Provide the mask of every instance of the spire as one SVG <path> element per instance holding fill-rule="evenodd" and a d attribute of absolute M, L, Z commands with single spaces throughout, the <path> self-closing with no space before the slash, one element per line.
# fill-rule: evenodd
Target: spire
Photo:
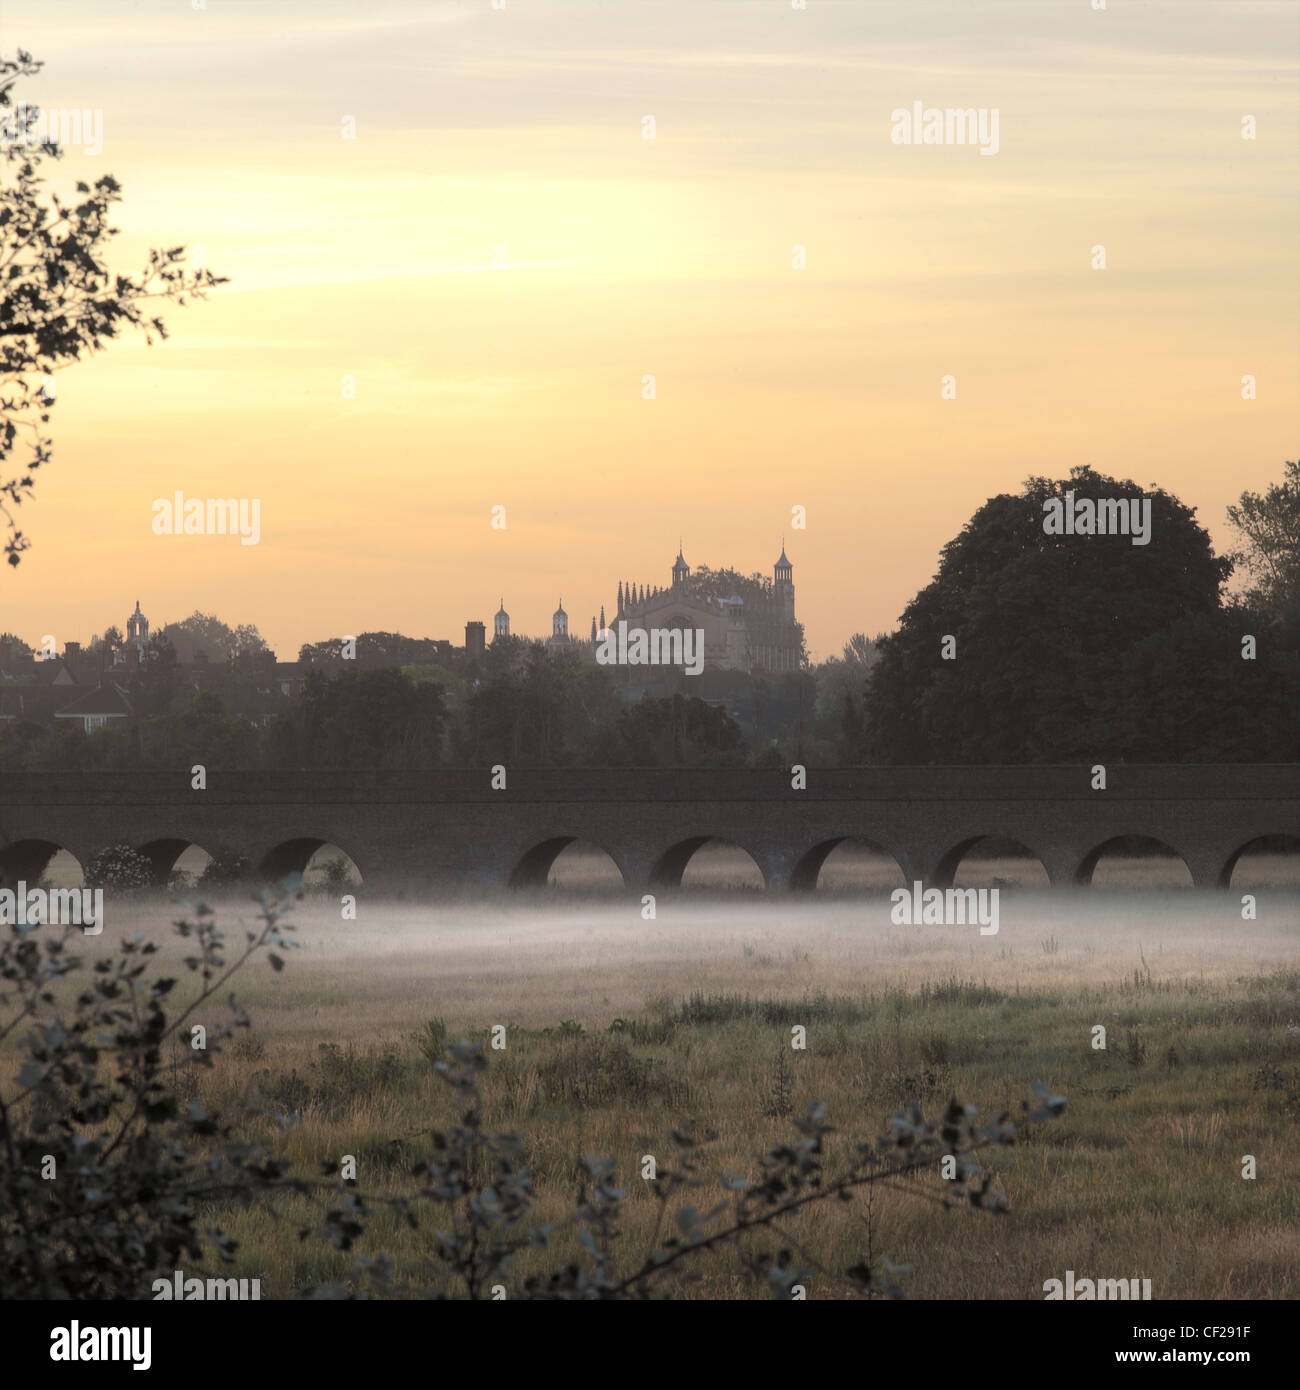
<path fill-rule="evenodd" d="M 603 602 L 600 608 L 600 617 L 599 619 L 600 631 L 605 631 L 607 627 L 605 611 Z"/>
<path fill-rule="evenodd" d="M 618 581 L 617 606 L 617 611 L 620 615 L 624 609 L 624 598 L 622 581 Z"/>
<path fill-rule="evenodd" d="M 672 568 L 672 582 L 674 589 L 689 577 L 690 569 L 684 558 L 680 538 L 679 541 L 679 551 Z"/>

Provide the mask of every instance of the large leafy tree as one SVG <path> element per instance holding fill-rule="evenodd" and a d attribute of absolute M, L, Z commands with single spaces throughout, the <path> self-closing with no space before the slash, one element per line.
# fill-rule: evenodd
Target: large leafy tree
<path fill-rule="evenodd" d="M 1153 678 L 1180 684 L 1179 708 L 1201 697 L 1200 668 L 1185 664 L 1157 678 L 1136 655 L 1155 636 L 1187 623 L 1203 637 L 1218 614 L 1232 562 L 1216 555 L 1192 508 L 1157 487 L 1145 489 L 1079 466 L 1065 479 L 1031 478 L 1018 494 L 991 498 L 942 552 L 939 573 L 907 606 L 898 630 L 879 644 L 880 659 L 872 674 L 863 751 L 873 761 L 963 763 L 1069 762 L 1118 758 L 1159 760 L 1195 754 L 1174 739 L 1139 730 L 1133 720 Z M 1151 498 L 1151 541 L 1139 546 L 1126 535 L 1050 535 L 1044 530 L 1045 502 L 1072 491 L 1077 498 Z M 1213 639 L 1227 652 L 1232 633 L 1215 625 Z M 943 659 L 946 637 L 955 638 L 956 658 Z"/>
<path fill-rule="evenodd" d="M 858 753 L 862 740 L 864 695 L 868 678 L 878 659 L 878 645 L 884 638 L 879 634 L 874 642 L 862 632 L 854 634 L 844 645 L 841 656 L 831 656 L 816 668 L 816 713 L 820 732 L 834 739 L 836 761 L 850 760 Z"/>
<path fill-rule="evenodd" d="M 380 632 L 363 632 L 355 636 L 355 660 L 358 667 L 400 666 L 435 663 L 441 654 L 439 643 L 434 639 L 407 637 L 400 633 Z M 312 644 L 303 644 L 299 650 L 299 661 L 309 664 L 324 664 L 342 660 L 344 637 L 334 637 Z"/>
<path fill-rule="evenodd" d="M 669 767 L 723 767 L 744 765 L 743 731 L 727 711 L 699 699 L 676 694 L 668 698 L 645 698 L 627 708 L 602 738 L 601 761 L 612 766 Z"/>
<path fill-rule="evenodd" d="M 187 296 L 200 297 L 226 278 L 185 267 L 185 247 L 151 250 L 139 276 L 110 272 L 103 260 L 108 241 L 117 233 L 108 221 L 110 207 L 121 199 L 120 184 L 107 173 L 93 183 L 76 182 L 77 201 L 69 203 L 45 189 L 42 164 L 63 154 L 56 142 L 38 140 L 39 108 L 26 103 L 14 108 L 14 86 L 44 66 L 20 49 L 15 59 L 0 59 L 0 118 L 5 124 L 0 201 L 0 510 L 9 531 L 4 550 L 9 563 L 16 566 L 30 542 L 17 525 L 13 510 L 31 495 L 37 470 L 51 460 L 52 444 L 48 428 L 56 396 L 52 374 L 102 348 L 126 326 L 144 331 L 147 343 L 167 336 L 162 318 L 146 312 L 148 301 L 166 299 L 183 305 Z M 20 462 L 14 456 L 21 447 L 27 452 Z"/>
<path fill-rule="evenodd" d="M 1269 619 L 1289 626 L 1293 633 L 1300 629 L 1300 462 L 1287 461 L 1282 482 L 1270 485 L 1263 495 L 1244 490 L 1237 505 L 1228 506 L 1227 517 L 1239 540 L 1233 559 L 1252 580 L 1244 596 L 1250 606 Z"/>
<path fill-rule="evenodd" d="M 266 643 L 255 625 L 245 624 L 232 628 L 212 614 L 204 614 L 196 610 L 191 616 L 180 621 L 168 623 L 158 630 L 158 636 L 168 641 L 176 651 L 178 661 L 191 661 L 201 649 L 215 662 L 225 659 L 231 651 L 239 655 L 260 652 L 266 649 Z"/>
<path fill-rule="evenodd" d="M 275 765 L 287 767 L 355 768 L 401 768 L 437 766 L 441 759 L 445 707 L 441 686 L 413 683 L 394 667 L 370 671 L 349 672 L 331 680 L 320 671 L 310 672 L 302 695 L 271 729 L 271 749 Z"/>
<path fill-rule="evenodd" d="M 551 767 L 590 764 L 594 734 L 616 717 L 616 702 L 609 668 L 589 663 L 573 649 L 554 651 L 541 642 L 512 638 L 494 640 L 486 650 L 481 676 L 461 706 L 452 742 L 454 758 L 463 765 L 470 766 L 500 762 L 515 766 Z"/>

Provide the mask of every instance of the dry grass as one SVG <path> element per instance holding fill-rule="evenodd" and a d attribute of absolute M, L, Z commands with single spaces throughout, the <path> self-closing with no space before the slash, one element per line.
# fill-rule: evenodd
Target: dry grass
<path fill-rule="evenodd" d="M 580 1153 L 612 1153 L 633 1189 L 625 1224 L 634 1259 L 649 1246 L 655 1207 L 635 1173 L 645 1153 L 668 1162 L 667 1130 L 685 1112 L 716 1129 L 715 1167 L 732 1169 L 791 1130 L 772 1099 L 785 1087 L 796 1110 L 818 1097 L 847 1135 L 869 1137 L 903 1100 L 938 1106 L 953 1092 L 987 1110 L 1013 1107 L 1040 1079 L 1071 1098 L 1067 1114 L 996 1160 L 1014 1209 L 1007 1218 L 940 1210 L 892 1191 L 872 1203 L 872 1247 L 916 1268 L 904 1285 L 917 1298 L 1032 1298 L 1067 1269 L 1102 1277 L 1150 1277 L 1156 1298 L 1300 1296 L 1300 1198 L 1290 1176 L 1300 1095 L 1300 977 L 1295 968 L 1299 921 L 1294 894 L 1262 895 L 1258 922 L 1243 922 L 1233 895 L 1092 893 L 1065 898 L 1004 894 L 999 935 L 981 938 L 976 928 L 891 926 L 887 901 L 829 897 L 807 904 L 662 896 L 656 921 L 642 921 L 638 902 L 551 898 L 513 906 L 417 908 L 362 901 L 358 922 L 343 922 L 331 900 L 313 899 L 294 912 L 299 948 L 279 975 L 259 961 L 237 983 L 256 1027 L 195 1082 L 204 1101 L 227 1105 L 261 1095 L 269 1112 L 249 1129 L 307 1170 L 348 1153 L 358 1156 L 362 1189 L 399 1190 L 429 1128 L 450 1118 L 449 1097 L 414 1037 L 433 1018 L 452 1035 L 485 1039 L 492 1025 L 507 1025 L 507 1050 L 494 1054 L 484 1085 L 486 1121 L 526 1136 L 540 1194 L 535 1219 L 557 1221 L 573 1204 Z M 295 1233 L 313 1214 L 298 1201 L 280 1209 L 215 1213 L 242 1244 L 232 1274 L 263 1279 L 264 1296 L 286 1297 L 305 1284 L 343 1274 L 350 1259 Z M 812 1209 L 789 1232 L 829 1271 L 855 1263 L 868 1244 L 863 1202 Z M 363 1248 L 390 1253 L 402 1273 L 419 1279 L 428 1238 L 380 1217 Z M 727 1256 L 704 1256 L 679 1296 L 754 1296 Z M 164 944 L 164 961 L 183 953 L 166 933 L 175 910 L 158 903 L 134 911 L 130 925 Z M 252 909 L 228 906 L 220 913 L 235 942 Z M 808 1027 L 807 1052 L 789 1050 L 791 1022 Z M 832 1281 L 815 1275 L 809 1296 L 834 1296 Z M 1095 1024 L 1108 1028 L 1106 1052 L 1088 1046 Z M 1255 1155 L 1259 1177 L 1242 1180 L 1242 1155 Z"/>

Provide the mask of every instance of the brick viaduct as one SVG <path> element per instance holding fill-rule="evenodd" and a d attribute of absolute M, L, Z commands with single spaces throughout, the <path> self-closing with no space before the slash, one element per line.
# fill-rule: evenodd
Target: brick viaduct
<path fill-rule="evenodd" d="M 206 791 L 191 790 L 189 772 L 0 773 L 0 879 L 35 883 L 56 847 L 68 850 L 83 864 L 106 845 L 125 842 L 149 856 L 162 879 L 189 844 L 239 851 L 270 878 L 303 869 L 314 851 L 327 842 L 347 851 L 373 890 L 543 885 L 557 854 L 576 839 L 605 849 L 632 890 L 676 886 L 691 855 L 711 837 L 732 842 L 752 854 L 770 890 L 809 890 L 833 846 L 847 839 L 866 839 L 893 856 L 908 880 L 947 888 L 964 853 L 987 835 L 1017 840 L 1040 860 L 1054 888 L 1088 883 L 1102 848 L 1119 835 L 1149 836 L 1180 854 L 1196 887 L 1226 886 L 1241 850 L 1262 837 L 1285 836 L 1300 844 L 1300 765 L 1152 766 L 1107 767 L 1107 790 L 1092 790 L 1092 769 L 1081 766 L 870 768 L 808 771 L 806 790 L 793 790 L 790 770 L 509 770 L 506 790 L 492 790 L 490 771 L 208 771 Z"/>

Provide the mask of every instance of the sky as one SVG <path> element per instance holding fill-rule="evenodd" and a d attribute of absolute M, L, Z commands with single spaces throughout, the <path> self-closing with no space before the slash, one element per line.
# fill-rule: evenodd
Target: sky
<path fill-rule="evenodd" d="M 621 580 L 666 584 L 680 537 L 688 563 L 770 573 L 784 540 L 812 656 L 836 654 L 851 633 L 887 631 L 936 570 L 940 550 L 988 497 L 1079 464 L 1176 493 L 1226 549 L 1226 505 L 1279 479 L 1300 419 L 1300 4 L 1279 0 L 908 0 L 504 0 L 0 0 L 4 52 L 22 47 L 47 64 L 17 100 L 102 113 L 102 144 L 46 166 L 55 191 L 110 171 L 124 187 L 109 264 L 136 272 L 151 246 L 184 245 L 230 282 L 204 302 L 166 309 L 168 342 L 129 337 L 59 374 L 53 459 L 18 518 L 33 547 L 0 581 L 0 628 L 63 645 L 124 624 L 137 599 L 155 627 L 198 610 L 256 626 L 285 659 L 303 643 L 371 629 L 462 641 L 466 620 L 488 622 L 503 597 L 515 631 L 545 636 L 560 598 L 580 636 Z M 154 534 L 155 500 L 184 496 L 259 499 L 261 539 Z M 917 104 L 997 112 L 997 146 L 897 143 L 895 112 Z"/>

